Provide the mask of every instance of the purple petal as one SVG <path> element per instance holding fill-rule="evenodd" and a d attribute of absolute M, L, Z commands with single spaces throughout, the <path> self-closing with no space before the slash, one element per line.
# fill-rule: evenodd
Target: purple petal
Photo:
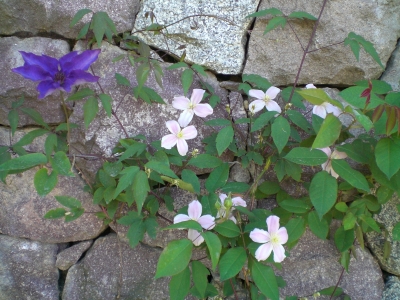
<path fill-rule="evenodd" d="M 271 234 L 276 233 L 278 231 L 279 227 L 279 217 L 272 215 L 273 216 L 269 216 L 266 220 L 268 231 Z"/>
<path fill-rule="evenodd" d="M 181 110 L 185 110 L 189 108 L 189 107 L 190 102 L 189 99 L 183 96 L 177 96 L 179 97 L 174 97 L 174 100 L 172 102 L 172 106 L 176 109 Z"/>
<path fill-rule="evenodd" d="M 61 69 L 63 70 L 68 69 L 65 65 L 71 63 L 72 59 L 78 55 L 78 53 L 77 51 L 73 51 L 65 55 L 59 59 Z"/>
<path fill-rule="evenodd" d="M 266 91 L 266 95 L 270 97 L 268 98 L 272 99 L 270 100 L 274 99 L 281 90 L 280 89 L 273 86 L 271 87 Z"/>
<path fill-rule="evenodd" d="M 183 135 L 183 139 L 187 140 L 192 139 L 196 137 L 198 133 L 196 129 L 193 125 L 186 127 L 183 129 L 182 130 Z"/>
<path fill-rule="evenodd" d="M 324 106 L 322 105 L 315 105 L 313 108 L 313 114 L 315 114 L 319 116 L 324 119 L 326 118 L 326 110 Z"/>
<path fill-rule="evenodd" d="M 178 139 L 175 134 L 170 134 L 163 137 L 162 138 L 161 143 L 161 147 L 166 149 L 170 149 L 176 145 L 178 140 Z"/>
<path fill-rule="evenodd" d="M 279 242 L 280 244 L 284 244 L 286 243 L 288 239 L 288 235 L 287 230 L 285 227 L 281 227 L 277 232 L 277 236 L 279 237 Z"/>
<path fill-rule="evenodd" d="M 205 216 L 201 216 L 198 220 L 198 223 L 205 229 L 209 230 L 215 227 L 215 218 L 210 215 L 203 215 Z"/>
<path fill-rule="evenodd" d="M 191 96 L 190 102 L 196 105 L 200 103 L 202 100 L 203 96 L 205 92 L 205 90 L 201 89 L 194 89 Z"/>
<path fill-rule="evenodd" d="M 177 139 L 177 149 L 179 153 L 181 156 L 185 156 L 187 154 L 188 150 L 188 146 L 187 142 L 183 139 Z"/>
<path fill-rule="evenodd" d="M 99 79 L 99 77 L 86 72 L 81 70 L 75 70 L 71 72 L 70 72 L 62 85 L 65 90 L 69 92 L 73 86 L 89 82 L 97 82 Z"/>
<path fill-rule="evenodd" d="M 196 221 L 199 219 L 202 213 L 202 207 L 201 203 L 197 200 L 194 200 L 189 204 L 188 209 L 188 214 L 190 218 Z"/>
<path fill-rule="evenodd" d="M 285 255 L 285 251 L 282 245 L 273 245 L 274 258 L 274 262 L 279 263 L 283 261 L 286 256 Z"/>
<path fill-rule="evenodd" d="M 256 100 L 252 102 L 249 105 L 249 109 L 253 114 L 259 112 L 257 111 L 261 111 L 265 106 L 265 102 L 262 100 Z"/>
<path fill-rule="evenodd" d="M 171 121 L 167 121 L 166 124 L 167 127 L 170 132 L 176 135 L 181 131 L 181 129 L 177 121 L 173 120 L 169 120 Z"/>
<path fill-rule="evenodd" d="M 91 64 L 96 61 L 100 53 L 100 49 L 95 49 L 97 50 L 87 50 L 77 55 L 70 60 L 70 62 L 65 63 L 64 66 L 63 71 L 67 73 L 73 70 L 80 70 L 87 71 Z"/>
<path fill-rule="evenodd" d="M 194 113 L 192 109 L 186 109 L 181 113 L 179 118 L 178 120 L 179 124 L 183 127 L 185 127 L 189 124 L 193 117 Z"/>
<path fill-rule="evenodd" d="M 12 71 L 18 74 L 23 76 L 24 78 L 29 79 L 33 81 L 39 81 L 49 79 L 51 79 L 51 74 L 48 72 L 44 70 L 39 66 L 35 65 L 24 65 L 26 66 L 19 67 L 12 69 Z"/>
<path fill-rule="evenodd" d="M 282 111 L 280 107 L 277 103 L 278 102 L 272 101 L 274 100 L 269 100 L 267 104 L 266 105 L 266 109 L 269 111 L 276 111 L 280 113 L 282 112 Z"/>
<path fill-rule="evenodd" d="M 247 205 L 245 201 L 240 197 L 236 197 L 232 198 L 233 207 L 234 206 L 239 206 L 246 207 Z"/>
<path fill-rule="evenodd" d="M 179 214 L 175 216 L 174 219 L 174 224 L 186 221 L 191 220 L 189 217 L 189 216 L 183 214 Z"/>
<path fill-rule="evenodd" d="M 52 57 L 45 55 L 41 55 L 41 56 L 26 52 L 22 51 L 19 51 L 21 54 L 25 62 L 25 66 L 28 65 L 32 66 L 36 65 L 40 67 L 45 71 L 48 72 L 53 75 L 58 71 L 58 60 Z"/>
<path fill-rule="evenodd" d="M 59 83 L 52 80 L 47 80 L 39 83 L 38 87 L 37 85 L 37 89 L 39 92 L 39 99 L 42 99 L 53 93 L 54 91 L 59 90 L 64 90 L 59 84 Z"/>
<path fill-rule="evenodd" d="M 249 235 L 252 240 L 257 243 L 265 243 L 270 241 L 270 236 L 268 232 L 264 230 L 256 228 L 250 232 L 250 235 Z"/>
<path fill-rule="evenodd" d="M 204 239 L 198 231 L 191 229 L 189 229 L 188 232 L 188 238 L 192 241 L 195 246 L 199 246 L 202 242 L 203 244 Z"/>
<path fill-rule="evenodd" d="M 208 104 L 197 104 L 194 108 L 193 110 L 196 115 L 200 117 L 207 117 L 207 116 L 212 114 L 213 112 L 213 108 Z"/>
<path fill-rule="evenodd" d="M 266 260 L 270 255 L 272 251 L 272 247 L 271 243 L 267 243 L 262 245 L 256 250 L 255 255 L 256 259 L 259 261 Z"/>
<path fill-rule="evenodd" d="M 262 100 L 265 98 L 265 93 L 263 91 L 259 90 L 252 89 L 250 90 L 249 91 L 249 95 L 252 97 Z"/>

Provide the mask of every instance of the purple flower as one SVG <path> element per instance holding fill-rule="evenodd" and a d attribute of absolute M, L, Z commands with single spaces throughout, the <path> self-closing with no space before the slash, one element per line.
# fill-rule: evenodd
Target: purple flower
<path fill-rule="evenodd" d="M 52 57 L 44 55 L 39 56 L 32 53 L 21 51 L 20 52 L 25 62 L 23 66 L 12 69 L 12 71 L 21 75 L 24 77 L 33 81 L 41 81 L 37 87 L 39 94 L 39 99 L 42 99 L 51 94 L 57 90 L 62 90 L 69 93 L 72 87 L 76 85 L 88 82 L 97 82 L 99 77 L 86 72 L 92 63 L 97 60 L 97 59 L 101 49 L 95 50 L 87 50 L 79 54 L 76 50 L 65 55 L 58 60 Z"/>

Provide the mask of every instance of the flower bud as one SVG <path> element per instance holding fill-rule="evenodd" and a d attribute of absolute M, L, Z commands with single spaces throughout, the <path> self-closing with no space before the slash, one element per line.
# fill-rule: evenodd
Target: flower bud
<path fill-rule="evenodd" d="M 221 203 L 218 201 L 216 201 L 215 206 L 218 211 L 219 211 L 221 207 Z"/>

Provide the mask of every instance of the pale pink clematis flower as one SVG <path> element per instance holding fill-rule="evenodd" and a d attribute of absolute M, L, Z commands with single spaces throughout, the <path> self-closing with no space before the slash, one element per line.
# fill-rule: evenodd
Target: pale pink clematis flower
<path fill-rule="evenodd" d="M 253 89 L 249 90 L 249 95 L 252 97 L 257 98 L 257 100 L 255 100 L 249 104 L 249 108 L 250 110 L 253 114 L 261 110 L 262 110 L 265 106 L 268 111 L 276 111 L 280 113 L 282 112 L 282 111 L 279 105 L 274 101 L 273 100 L 281 90 L 280 89 L 273 86 L 272 85 L 265 93 L 260 90 L 257 90 Z"/>
<path fill-rule="evenodd" d="M 194 114 L 200 117 L 206 117 L 213 113 L 213 108 L 208 104 L 199 104 L 202 100 L 205 90 L 199 89 L 194 89 L 191 96 L 190 100 L 183 96 L 174 97 L 172 104 L 175 109 L 183 110 L 178 120 L 179 124 L 183 127 L 185 127 L 189 124 L 192 119 Z"/>
<path fill-rule="evenodd" d="M 193 220 L 199 223 L 204 229 L 208 230 L 214 228 L 215 224 L 215 218 L 210 215 L 201 216 L 202 212 L 202 207 L 201 203 L 197 200 L 193 200 L 188 207 L 188 215 L 182 214 L 178 214 L 174 219 L 174 224 L 190 220 Z M 204 240 L 204 239 L 198 231 L 193 229 L 188 229 L 188 238 L 192 241 L 195 246 L 199 246 Z"/>
<path fill-rule="evenodd" d="M 332 159 L 343 159 L 347 157 L 347 155 L 345 152 L 341 152 L 336 150 L 333 151 L 333 154 L 329 147 L 325 147 L 327 148 L 320 148 L 318 149 L 326 153 L 328 157 L 328 160 L 324 163 L 321 165 L 322 169 L 326 171 L 332 175 L 333 177 L 337 178 L 340 176 L 333 170 L 331 162 Z"/>
<path fill-rule="evenodd" d="M 167 127 L 172 134 L 169 134 L 163 137 L 161 141 L 161 147 L 166 149 L 170 149 L 177 144 L 177 148 L 180 155 L 185 156 L 188 151 L 188 145 L 186 141 L 187 140 L 195 138 L 197 136 L 197 132 L 196 128 L 192 125 L 185 128 L 181 129 L 177 121 L 172 120 L 165 123 Z"/>
<path fill-rule="evenodd" d="M 287 229 L 284 227 L 279 228 L 279 217 L 275 216 L 269 216 L 266 220 L 268 231 L 256 228 L 250 232 L 250 237 L 254 242 L 259 243 L 264 243 L 256 251 L 255 256 L 258 261 L 265 260 L 269 257 L 272 251 L 274 252 L 274 262 L 278 263 L 282 262 L 286 256 L 285 255 L 285 251 L 282 245 L 286 243 L 288 239 Z"/>
<path fill-rule="evenodd" d="M 318 105 L 314 105 L 313 110 L 313 114 L 315 114 L 319 116 L 324 119 L 325 119 L 327 114 L 329 113 L 333 113 L 333 115 L 337 117 L 342 113 L 341 109 L 340 109 L 337 107 L 328 102 L 323 102 L 322 104 Z M 307 89 L 311 89 L 316 88 L 313 84 L 307 84 L 306 87 Z"/>
<path fill-rule="evenodd" d="M 240 197 L 235 197 L 231 199 L 232 201 L 232 206 L 230 207 L 224 206 L 226 205 L 225 200 L 229 197 L 225 194 L 220 194 L 219 197 L 221 202 L 221 206 L 218 210 L 216 218 L 224 218 L 226 215 L 227 211 L 230 213 L 229 218 L 231 220 L 236 224 L 237 223 L 236 218 L 232 215 L 232 211 L 233 211 L 235 206 L 239 206 L 246 207 L 247 205 L 245 201 Z"/>

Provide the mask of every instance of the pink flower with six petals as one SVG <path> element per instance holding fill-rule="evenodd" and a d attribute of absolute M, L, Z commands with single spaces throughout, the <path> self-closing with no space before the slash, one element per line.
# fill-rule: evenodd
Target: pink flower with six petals
<path fill-rule="evenodd" d="M 282 112 L 282 111 L 279 105 L 274 101 L 273 100 L 281 90 L 280 89 L 273 86 L 272 85 L 265 93 L 260 90 L 257 90 L 253 89 L 249 90 L 249 95 L 252 97 L 257 98 L 257 100 L 255 100 L 249 104 L 249 108 L 250 110 L 253 114 L 261 110 L 262 110 L 265 106 L 268 111 L 276 111 L 280 113 Z"/>
<path fill-rule="evenodd" d="M 188 145 L 186 141 L 187 140 L 195 138 L 197 136 L 197 132 L 196 128 L 192 125 L 185 128 L 181 129 L 177 121 L 172 120 L 165 123 L 167 127 L 172 134 L 169 134 L 163 137 L 161 141 L 161 147 L 166 149 L 170 149 L 177 144 L 177 148 L 180 155 L 185 156 L 188 151 Z"/>
<path fill-rule="evenodd" d="M 194 89 L 191 96 L 190 100 L 183 96 L 174 97 L 172 104 L 175 109 L 183 110 L 178 120 L 179 124 L 183 127 L 185 127 L 189 124 L 192 119 L 194 114 L 200 117 L 206 117 L 213 113 L 213 108 L 208 104 L 199 104 L 202 100 L 205 90 L 199 89 Z"/>
<path fill-rule="evenodd" d="M 193 200 L 188 207 L 188 215 L 182 214 L 178 214 L 174 219 L 174 224 L 190 220 L 193 220 L 197 222 L 206 230 L 214 228 L 215 224 L 214 222 L 215 218 L 210 215 L 201 216 L 202 212 L 202 207 L 201 203 L 197 200 Z M 199 231 L 192 229 L 188 229 L 188 238 L 192 241 L 195 246 L 199 246 L 204 240 Z"/>
<path fill-rule="evenodd" d="M 262 260 L 266 260 L 270 255 L 273 250 L 274 253 L 274 262 L 278 263 L 282 262 L 286 256 L 285 255 L 285 251 L 282 245 L 286 243 L 288 239 L 287 229 L 284 227 L 279 228 L 279 217 L 275 216 L 269 216 L 266 220 L 268 231 L 256 228 L 250 232 L 250 237 L 254 242 L 263 244 L 255 251 L 255 256 L 258 261 Z"/>

